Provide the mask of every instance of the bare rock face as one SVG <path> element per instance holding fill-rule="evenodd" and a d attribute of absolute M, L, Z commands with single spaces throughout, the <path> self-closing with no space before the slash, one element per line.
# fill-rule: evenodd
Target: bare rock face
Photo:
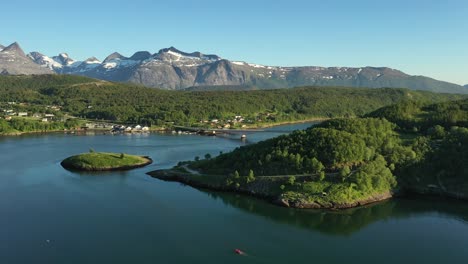
<path fill-rule="evenodd" d="M 161 63 L 152 62 L 139 66 L 131 76 L 129 81 L 131 82 L 140 83 L 150 87 L 163 87 L 167 89 L 180 89 L 182 81 L 179 76 L 176 70 L 172 65 L 163 64 Z"/>
<path fill-rule="evenodd" d="M 48 57 L 38 52 L 32 52 L 26 56 L 16 42 L 7 47 L 0 46 L 0 71 L 4 74 L 42 74 L 55 72 L 61 74 L 76 74 L 104 80 L 136 83 L 151 87 L 166 89 L 194 89 L 198 90 L 228 87 L 232 90 L 239 89 L 262 89 L 285 88 L 301 86 L 337 86 L 378 88 L 385 87 L 405 88 L 438 92 L 461 93 L 468 93 L 468 87 L 440 81 L 422 76 L 412 76 L 397 70 L 384 67 L 363 67 L 359 68 L 341 67 L 322 67 L 314 66 L 292 67 L 268 66 L 236 61 L 230 61 L 215 55 L 209 55 L 198 52 L 187 53 L 173 47 L 162 49 L 153 54 L 147 51 L 138 51 L 130 57 L 126 57 L 116 52 L 112 53 L 102 61 L 92 57 L 84 61 L 75 61 L 65 53 L 52 57 Z"/>
<path fill-rule="evenodd" d="M 115 52 L 106 57 L 104 61 L 103 61 L 104 63 L 113 61 L 114 60 L 124 60 L 129 59 L 117 52 Z"/>
<path fill-rule="evenodd" d="M 1 49 L 0 54 L 0 72 L 4 75 L 12 75 L 25 74 L 29 75 L 32 74 L 53 74 L 54 72 L 47 68 L 43 67 L 36 63 L 27 56 L 25 54 L 17 42 Z"/>
<path fill-rule="evenodd" d="M 468 89 L 459 85 L 438 81 L 424 76 L 411 76 L 400 71 L 384 67 L 364 67 L 360 68 L 338 67 L 317 67 L 313 66 L 301 67 L 289 67 L 269 66 L 225 60 L 216 55 L 208 55 L 198 52 L 189 53 L 183 52 L 171 46 L 152 55 L 145 51 L 136 53 L 129 58 L 112 54 L 105 60 L 104 64 L 88 71 L 71 71 L 72 74 L 79 74 L 91 77 L 114 81 L 121 81 L 138 83 L 146 86 L 167 89 L 184 89 L 192 87 L 221 87 L 225 86 L 236 87 L 240 89 L 253 88 L 261 89 L 284 88 L 300 86 L 339 86 L 379 88 L 384 87 L 409 88 L 439 92 L 468 93 Z"/>

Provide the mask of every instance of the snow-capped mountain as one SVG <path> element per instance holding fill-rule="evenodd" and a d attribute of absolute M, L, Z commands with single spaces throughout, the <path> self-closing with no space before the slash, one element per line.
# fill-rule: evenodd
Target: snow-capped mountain
<path fill-rule="evenodd" d="M 94 57 L 91 57 L 84 61 L 76 61 L 69 57 L 67 53 L 62 53 L 57 56 L 51 58 L 38 52 L 32 52 L 27 55 L 31 60 L 45 68 L 49 68 L 57 73 L 64 74 L 77 74 L 90 71 L 101 64 L 101 61 Z"/>
<path fill-rule="evenodd" d="M 63 66 L 62 64 L 49 57 L 42 54 L 38 52 L 32 52 L 27 55 L 31 60 L 42 66 L 51 70 L 62 68 Z"/>
<path fill-rule="evenodd" d="M 62 53 L 57 56 L 52 57 L 53 60 L 59 64 L 60 65 L 56 68 L 62 69 L 64 67 L 69 67 L 75 63 L 76 61 L 70 58 L 68 54 L 66 53 Z"/>
<path fill-rule="evenodd" d="M 28 56 L 27 57 L 17 42 L 16 42 L 6 47 L 1 46 L 0 57 L 0 74 L 5 75 L 30 74 L 53 74 L 54 72 L 49 69 L 42 67 L 36 63 L 34 63 Z"/>
<path fill-rule="evenodd" d="M 117 52 L 112 53 L 102 61 L 94 57 L 81 61 L 73 60 L 66 52 L 53 57 L 49 57 L 38 52 L 31 52 L 27 57 L 16 42 L 0 51 L 0 71 L 4 74 L 41 74 L 54 72 L 61 74 L 76 74 L 105 80 L 137 83 L 150 87 L 169 89 L 215 89 L 229 86 L 230 89 L 253 89 L 280 88 L 300 86 L 337 86 L 360 87 L 404 87 L 412 89 L 427 90 L 439 92 L 468 93 L 468 88 L 447 82 L 438 81 L 424 76 L 412 76 L 397 70 L 385 67 L 362 67 L 358 68 L 344 67 L 319 67 L 315 66 L 293 67 L 268 66 L 238 61 L 230 61 L 215 55 L 208 55 L 198 52 L 189 53 L 181 51 L 173 47 L 162 49 L 153 54 L 147 51 L 138 51 L 128 58 Z"/>
<path fill-rule="evenodd" d="M 56 62 L 60 64 L 58 66 L 49 62 L 50 60 L 46 56 L 38 57 L 31 55 L 35 62 L 45 67 L 52 65 L 52 69 L 58 73 L 73 74 L 77 74 L 106 80 L 132 82 L 140 83 L 152 87 L 160 87 L 170 89 L 180 89 L 192 86 L 196 83 L 197 73 L 197 68 L 221 60 L 221 58 L 215 55 L 206 55 L 199 52 L 187 53 L 180 51 L 173 47 L 161 50 L 153 55 L 147 51 L 141 51 L 137 52 L 130 57 L 126 57 L 117 52 L 115 52 L 106 57 L 102 62 L 93 57 L 82 62 L 77 62 L 65 56 L 69 61 L 65 62 L 63 54 L 52 58 Z M 223 82 L 218 83 L 223 85 Z"/>

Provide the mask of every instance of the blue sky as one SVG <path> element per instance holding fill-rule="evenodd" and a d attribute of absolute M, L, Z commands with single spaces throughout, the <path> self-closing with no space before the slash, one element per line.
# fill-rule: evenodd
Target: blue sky
<path fill-rule="evenodd" d="M 298 66 L 303 65 L 326 66 L 386 66 L 402 70 L 410 74 L 429 76 L 438 79 L 468 85 L 468 0 L 405 0 L 380 1 L 376 0 L 314 0 L 304 1 L 294 0 L 280 1 L 246 0 L 150 1 L 143 0 L 119 1 L 54 1 L 50 0 L 30 1 L 15 0 L 1 3 L 0 30 L 0 44 L 7 45 L 17 40 L 25 51 L 39 51 L 50 56 L 66 51 L 74 59 L 85 59 L 93 55 L 103 60 L 108 54 L 118 51 L 127 57 L 139 50 L 147 50 L 153 53 L 162 48 L 172 46 L 188 52 L 197 51 L 216 54 L 227 59 L 245 61 L 268 65 Z"/>

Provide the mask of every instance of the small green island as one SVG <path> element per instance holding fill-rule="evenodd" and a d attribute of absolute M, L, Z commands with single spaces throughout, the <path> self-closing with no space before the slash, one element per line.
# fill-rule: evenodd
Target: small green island
<path fill-rule="evenodd" d="M 72 156 L 65 159 L 60 163 L 64 168 L 69 170 L 90 171 L 105 171 L 128 170 L 145 166 L 152 163 L 152 159 L 146 156 L 131 155 L 123 153 L 92 152 Z"/>
<path fill-rule="evenodd" d="M 384 107 L 358 118 L 330 119 L 310 128 L 238 148 L 231 152 L 213 158 L 208 154 L 202 159 L 181 162 L 172 169 L 155 171 L 148 173 L 153 177 L 169 181 L 178 181 L 194 187 L 242 193 L 267 199 L 279 205 L 298 208 L 310 208 L 341 209 L 359 206 L 388 199 L 393 196 L 415 193 L 419 195 L 433 195 L 468 200 L 468 100 L 463 100 L 440 103 L 431 103 L 415 101 L 407 101 Z"/>

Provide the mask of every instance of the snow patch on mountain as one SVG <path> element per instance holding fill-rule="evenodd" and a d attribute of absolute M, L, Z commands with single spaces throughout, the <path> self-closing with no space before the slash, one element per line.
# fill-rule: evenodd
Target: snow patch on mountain
<path fill-rule="evenodd" d="M 52 70 L 60 68 L 64 67 L 63 66 L 62 64 L 49 57 L 38 52 L 32 52 L 27 55 L 27 56 L 42 67 L 44 67 Z"/>
<path fill-rule="evenodd" d="M 127 59 L 116 59 L 118 58 L 110 60 L 109 60 L 102 63 L 102 67 L 108 70 L 116 69 L 120 68 L 131 67 L 140 63 L 140 61 L 133 60 Z"/>
<path fill-rule="evenodd" d="M 248 65 L 246 62 L 238 61 L 234 61 L 230 62 L 236 65 L 240 65 L 243 66 Z"/>
<path fill-rule="evenodd" d="M 90 64 L 99 64 L 102 62 L 95 57 L 90 57 L 92 58 L 87 58 L 89 59 L 85 60 L 85 63 Z"/>
<path fill-rule="evenodd" d="M 107 69 L 112 69 L 117 67 L 118 65 L 118 63 L 116 62 L 107 62 L 103 64 L 103 67 Z"/>

